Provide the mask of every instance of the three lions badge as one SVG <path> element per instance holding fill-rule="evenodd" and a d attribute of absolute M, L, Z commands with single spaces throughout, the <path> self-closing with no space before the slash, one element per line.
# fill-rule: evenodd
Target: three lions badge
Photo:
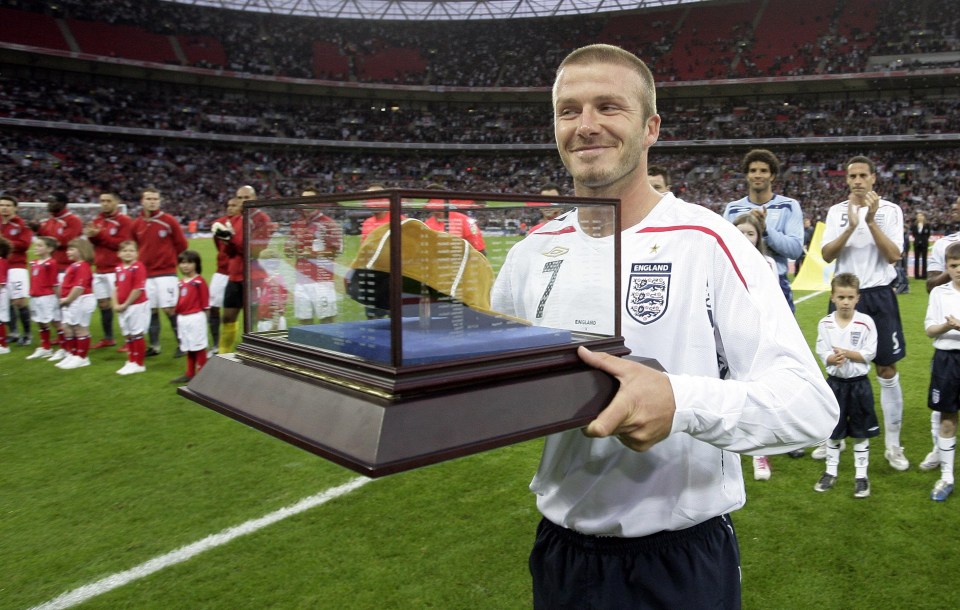
<path fill-rule="evenodd" d="M 667 308 L 669 289 L 671 278 L 672 263 L 633 263 L 631 267 L 629 281 L 626 293 L 626 309 L 631 318 L 642 324 L 649 324 L 662 317 Z"/>

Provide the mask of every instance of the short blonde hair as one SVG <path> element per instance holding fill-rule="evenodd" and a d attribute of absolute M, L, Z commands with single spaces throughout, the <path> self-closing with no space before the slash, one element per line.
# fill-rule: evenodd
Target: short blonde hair
<path fill-rule="evenodd" d="M 586 65 L 603 63 L 619 65 L 632 69 L 640 76 L 641 86 L 638 95 L 644 115 L 644 121 L 657 114 L 656 99 L 656 91 L 653 74 L 645 63 L 635 55 L 617 46 L 605 44 L 593 44 L 576 49 L 566 56 L 557 69 L 552 95 L 554 106 L 556 106 L 557 92 L 557 83 L 563 69 L 569 65 Z"/>

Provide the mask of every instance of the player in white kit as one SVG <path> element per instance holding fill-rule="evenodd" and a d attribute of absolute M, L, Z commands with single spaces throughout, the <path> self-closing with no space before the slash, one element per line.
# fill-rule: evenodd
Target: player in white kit
<path fill-rule="evenodd" d="M 535 607 L 740 607 L 739 553 L 729 514 L 746 500 L 737 452 L 763 454 L 789 451 L 827 438 L 838 418 L 838 408 L 763 256 L 732 225 L 708 210 L 656 192 L 647 181 L 647 153 L 660 134 L 653 78 L 645 64 L 630 53 L 608 45 L 592 45 L 572 52 L 559 67 L 553 93 L 556 142 L 579 196 L 613 197 L 622 199 L 622 335 L 635 354 L 658 359 L 668 374 L 623 359 L 579 349 L 582 360 L 619 378 L 620 390 L 603 412 L 585 428 L 547 437 L 541 463 L 531 486 L 543 517 L 530 559 Z M 612 270 L 596 267 L 596 252 L 612 248 L 612 227 L 592 224 L 583 210 L 571 211 L 512 247 L 492 292 L 492 308 L 547 326 L 612 332 L 610 297 L 613 281 Z"/>
<path fill-rule="evenodd" d="M 905 341 L 894 285 L 897 279 L 896 264 L 900 261 L 903 241 L 903 215 L 900 206 L 881 198 L 873 189 L 876 181 L 876 167 L 868 157 L 855 156 L 846 163 L 847 183 L 850 191 L 849 200 L 834 205 L 829 209 L 822 241 L 822 255 L 827 264 L 836 260 L 835 273 L 851 272 L 860 279 L 860 299 L 856 309 L 869 315 L 877 325 L 878 349 L 874 362 L 881 391 L 880 399 L 884 422 L 885 458 L 895 470 L 904 471 L 910 467 L 900 440 L 903 412 L 903 398 L 896 363 L 906 356 Z M 829 311 L 833 311 L 832 302 Z"/>

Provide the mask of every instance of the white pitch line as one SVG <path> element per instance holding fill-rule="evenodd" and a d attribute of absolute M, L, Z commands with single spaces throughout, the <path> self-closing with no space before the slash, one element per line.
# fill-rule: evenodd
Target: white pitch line
<path fill-rule="evenodd" d="M 812 293 L 798 299 L 795 299 L 794 302 L 795 304 L 803 302 L 807 300 L 818 296 L 824 293 L 826 291 L 818 291 L 813 293 Z"/>
<path fill-rule="evenodd" d="M 279 509 L 264 516 L 227 529 L 163 555 L 154 558 L 131 569 L 117 573 L 65 593 L 47 602 L 32 608 L 31 610 L 59 610 L 69 608 L 166 568 L 188 560 L 202 553 L 225 544 L 239 537 L 250 534 L 272 524 L 310 509 L 346 494 L 374 480 L 364 477 L 358 477 L 342 485 L 303 499 L 293 505 Z"/>

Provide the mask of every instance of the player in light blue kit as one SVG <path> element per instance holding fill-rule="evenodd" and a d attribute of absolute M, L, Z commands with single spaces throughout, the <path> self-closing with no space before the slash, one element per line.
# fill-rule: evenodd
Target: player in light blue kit
<path fill-rule="evenodd" d="M 743 213 L 752 213 L 765 221 L 766 230 L 762 237 L 768 255 L 775 260 L 781 289 L 793 312 L 795 308 L 790 285 L 787 275 L 789 270 L 789 259 L 796 259 L 803 255 L 803 214 L 798 201 L 773 192 L 772 185 L 780 170 L 779 160 L 770 150 L 754 149 L 747 153 L 742 162 L 742 170 L 746 177 L 749 194 L 741 199 L 728 203 L 722 216 L 731 222 Z"/>

